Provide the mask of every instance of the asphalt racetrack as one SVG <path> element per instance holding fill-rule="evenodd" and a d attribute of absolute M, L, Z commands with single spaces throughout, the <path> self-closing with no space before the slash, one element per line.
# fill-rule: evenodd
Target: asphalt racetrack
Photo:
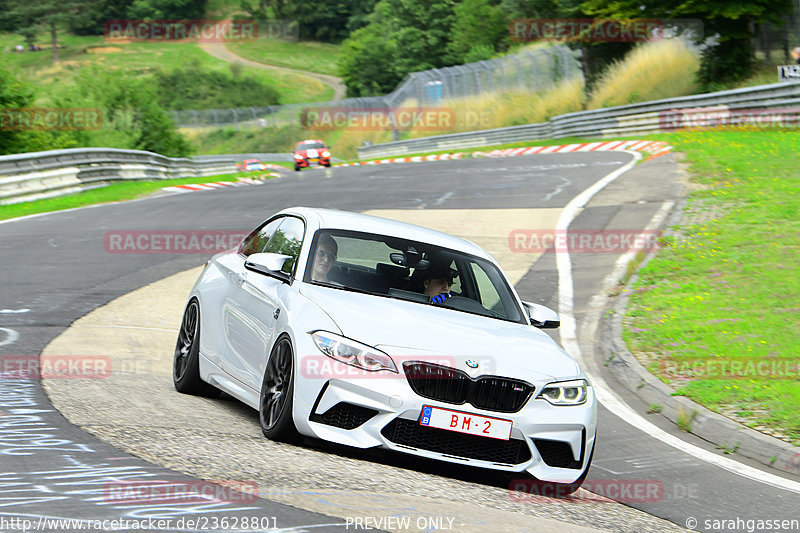
<path fill-rule="evenodd" d="M 618 531 L 747 531 L 747 520 L 800 519 L 797 480 L 748 475 L 707 462 L 697 450 L 722 455 L 714 447 L 658 418 L 646 418 L 662 431 L 686 441 L 686 448 L 667 444 L 612 404 L 601 406 L 597 447 L 589 477 L 596 494 L 581 490 L 569 501 L 510 492 L 508 477 L 391 454 L 352 450 L 311 441 L 297 447 L 264 440 L 254 411 L 227 397 L 213 400 L 177 394 L 170 380 L 172 353 L 185 298 L 199 268 L 213 252 L 170 253 L 151 239 L 125 249 L 114 236 L 206 233 L 220 242 L 246 232 L 282 208 L 297 205 L 334 208 L 400 219 L 470 238 L 498 258 L 523 299 L 564 309 L 565 270 L 554 254 L 539 248 L 536 237 L 552 233 L 575 198 L 598 181 L 633 162 L 630 152 L 542 154 L 504 159 L 484 159 L 309 170 L 255 186 L 169 195 L 0 223 L 0 267 L 4 273 L 0 309 L 0 354 L 17 362 L 40 357 L 79 357 L 112 362 L 110 373 L 90 379 L 20 380 L 0 379 L 0 531 L 20 529 L 25 519 L 40 530 L 75 531 L 79 524 L 45 526 L 44 519 L 75 519 L 86 528 L 103 520 L 171 520 L 157 529 L 173 531 L 289 530 L 296 531 L 386 530 L 519 531 Z M 620 235 L 667 223 L 667 213 L 679 207 L 684 181 L 672 156 L 661 156 L 622 173 L 575 212 L 569 229 L 605 230 Z M 568 266 L 576 338 L 554 339 L 578 346 L 584 366 L 641 417 L 648 408 L 614 385 L 594 350 L 596 318 L 603 305 L 603 282 L 614 269 L 621 250 L 593 248 L 571 254 Z M 212 486 L 219 492 L 193 501 L 162 499 L 151 487 Z M 146 502 L 119 488 L 147 487 L 152 498 Z M 116 530 L 134 530 L 132 522 L 117 522 Z M 713 521 L 732 520 L 735 527 L 722 529 Z"/>

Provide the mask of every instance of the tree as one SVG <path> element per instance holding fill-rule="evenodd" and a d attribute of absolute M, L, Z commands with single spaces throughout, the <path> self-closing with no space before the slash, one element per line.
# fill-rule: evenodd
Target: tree
<path fill-rule="evenodd" d="M 340 72 L 348 88 L 348 95 L 359 96 L 379 94 L 390 90 L 409 73 L 454 64 L 446 58 L 446 51 L 455 17 L 454 8 L 456 4 L 455 0 L 381 0 L 376 4 L 375 9 L 369 18 L 369 24 L 353 33 L 345 42 L 340 57 Z"/>
<path fill-rule="evenodd" d="M 593 17 L 585 10 L 581 0 L 503 0 L 502 6 L 504 10 L 511 14 L 510 19 L 589 19 Z M 633 47 L 633 43 L 625 42 L 582 42 L 578 41 L 565 43 L 572 48 L 581 50 L 581 61 L 584 75 L 588 89 L 600 77 L 605 68 L 615 61 L 621 60 Z"/>
<path fill-rule="evenodd" d="M 647 3 L 640 0 L 618 0 L 610 4 L 605 0 L 585 0 L 581 7 L 594 16 L 614 18 L 656 18 L 665 19 L 678 18 L 699 19 L 704 21 L 705 31 L 707 47 L 703 54 L 699 80 L 708 88 L 723 83 L 745 78 L 751 74 L 754 66 L 754 53 L 751 41 L 755 24 L 765 22 L 781 23 L 780 16 L 792 10 L 792 0 L 741 0 L 734 2 L 721 2 L 714 0 L 662 0 Z"/>
<path fill-rule="evenodd" d="M 284 11 L 289 0 L 241 0 L 240 6 L 251 18 L 259 20 L 276 20 L 283 19 L 285 15 Z"/>
<path fill-rule="evenodd" d="M 135 0 L 128 9 L 128 17 L 134 19 L 175 20 L 186 19 L 200 19 L 204 17 L 206 9 L 207 0 Z"/>
<path fill-rule="evenodd" d="M 350 37 L 343 44 L 340 52 L 339 67 L 343 81 L 347 87 L 347 96 L 374 96 L 384 94 L 391 91 L 402 79 L 395 69 L 393 63 L 397 48 L 396 43 L 392 39 L 387 37 L 384 27 L 378 24 L 371 24 L 352 33 Z"/>
<path fill-rule="evenodd" d="M 478 60 L 489 59 L 495 52 L 507 49 L 509 44 L 508 25 L 509 21 L 506 17 L 506 12 L 499 6 L 492 5 L 490 0 L 464 0 L 454 8 L 455 21 L 452 26 L 450 40 L 447 46 L 447 62 L 460 63 L 468 62 L 467 57 Z"/>
<path fill-rule="evenodd" d="M 307 40 L 315 40 L 329 42 L 339 42 L 348 36 L 347 21 L 353 10 L 354 0 L 315 0 L 314 2 L 300 1 L 291 2 L 284 8 L 283 13 L 286 18 L 297 22 L 299 31 L 299 38 Z"/>
<path fill-rule="evenodd" d="M 7 110 L 29 107 L 33 101 L 33 94 L 30 88 L 18 79 L 8 70 L 2 65 L 0 65 L 0 113 L 4 113 Z M 26 141 L 24 132 L 16 131 L 10 128 L 0 127 L 0 154 L 12 154 L 26 151 Z"/>
<path fill-rule="evenodd" d="M 99 0 L 38 0 L 34 2 L 27 0 L 7 0 L 9 10 L 7 16 L 14 21 L 18 33 L 25 36 L 31 45 L 35 36 L 42 27 L 47 28 L 50 34 L 52 47 L 53 61 L 57 63 L 59 59 L 58 48 L 58 30 L 63 27 L 78 24 L 87 19 L 99 5 Z"/>
<path fill-rule="evenodd" d="M 80 146 L 97 146 L 146 150 L 174 157 L 186 155 L 190 152 L 190 145 L 177 130 L 172 120 L 158 104 L 159 100 L 152 79 L 138 79 L 120 71 L 110 72 L 94 64 L 78 72 L 74 85 L 64 87 L 55 100 L 56 106 L 67 108 L 94 108 L 99 110 L 103 118 L 100 130 L 87 130 L 72 132 Z"/>
<path fill-rule="evenodd" d="M 15 110 L 29 108 L 34 104 L 34 95 L 32 89 L 27 84 L 20 80 L 9 70 L 0 63 L 0 124 L 0 154 L 12 154 L 73 147 L 77 145 L 70 132 L 34 131 L 17 129 L 14 124 Z"/>

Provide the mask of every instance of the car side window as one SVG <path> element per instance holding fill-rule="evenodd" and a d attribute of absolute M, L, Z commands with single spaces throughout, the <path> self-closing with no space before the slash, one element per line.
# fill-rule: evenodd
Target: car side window
<path fill-rule="evenodd" d="M 248 256 L 255 253 L 263 252 L 276 229 L 286 217 L 280 217 L 266 224 L 255 230 L 243 240 L 239 248 L 238 253 Z"/>
<path fill-rule="evenodd" d="M 291 273 L 301 248 L 305 228 L 302 220 L 294 217 L 285 217 L 282 221 L 279 227 L 275 230 L 265 248 L 264 252 L 281 254 L 290 256 L 292 259 L 286 261 L 282 269 L 285 273 Z"/>

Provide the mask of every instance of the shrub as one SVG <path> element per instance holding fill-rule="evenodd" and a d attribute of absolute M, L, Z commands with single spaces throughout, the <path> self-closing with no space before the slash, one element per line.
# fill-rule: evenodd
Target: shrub
<path fill-rule="evenodd" d="M 612 64 L 600 77 L 589 99 L 587 107 L 592 108 L 615 106 L 692 94 L 696 88 L 696 76 L 700 64 L 698 56 L 681 39 L 669 39 L 642 44 L 634 49 L 620 62 Z"/>

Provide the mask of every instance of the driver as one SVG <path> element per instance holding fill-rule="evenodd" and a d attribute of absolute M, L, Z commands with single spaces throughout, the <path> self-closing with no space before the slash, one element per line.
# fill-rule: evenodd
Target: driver
<path fill-rule="evenodd" d="M 328 275 L 337 258 L 338 246 L 335 240 L 328 234 L 323 234 L 319 240 L 316 251 L 312 275 L 312 280 L 327 282 L 331 281 Z"/>

